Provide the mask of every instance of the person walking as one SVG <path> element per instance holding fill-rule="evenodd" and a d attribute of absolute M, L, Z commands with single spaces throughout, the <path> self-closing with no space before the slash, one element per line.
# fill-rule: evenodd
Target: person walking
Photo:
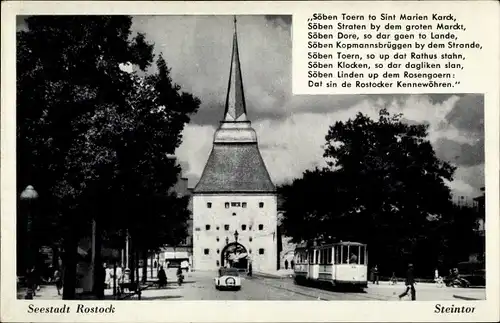
<path fill-rule="evenodd" d="M 414 286 L 415 284 L 414 275 L 413 264 L 409 263 L 405 283 L 405 292 L 404 292 L 398 296 L 401 301 L 402 297 L 403 297 L 407 295 L 410 290 L 411 292 L 411 300 L 414 301 L 416 300 L 416 291 Z"/>
<path fill-rule="evenodd" d="M 158 288 L 160 288 L 164 286 L 166 287 L 167 283 L 167 277 L 165 272 L 162 266 L 160 266 L 160 268 L 158 272 Z"/>
<path fill-rule="evenodd" d="M 284 266 L 285 266 L 285 270 L 288 270 L 288 261 L 289 260 L 285 259 Z"/>
<path fill-rule="evenodd" d="M 379 282 L 378 267 L 376 264 L 375 267 L 373 269 L 373 278 L 372 282 L 373 284 L 377 284 L 378 286 Z"/>
<path fill-rule="evenodd" d="M 106 289 L 110 288 L 112 280 L 112 269 L 108 267 L 105 263 L 104 266 L 105 276 L 104 287 L 105 285 L 104 289 Z"/>
<path fill-rule="evenodd" d="M 252 277 L 252 264 L 250 261 L 248 269 L 248 276 L 251 277 Z"/>
<path fill-rule="evenodd" d="M 33 299 L 34 296 L 36 296 L 36 286 L 35 282 L 33 269 L 28 268 L 27 270 L 26 268 L 26 273 L 25 277 L 26 281 L 26 287 L 27 289 L 25 299 Z"/>
<path fill-rule="evenodd" d="M 58 296 L 59 295 L 61 295 L 62 283 L 62 275 L 59 269 L 57 268 L 56 268 L 53 275 L 53 280 L 57 289 Z"/>
<path fill-rule="evenodd" d="M 393 285 L 397 284 L 397 279 L 395 273 L 394 271 L 390 280 L 391 284 Z"/>

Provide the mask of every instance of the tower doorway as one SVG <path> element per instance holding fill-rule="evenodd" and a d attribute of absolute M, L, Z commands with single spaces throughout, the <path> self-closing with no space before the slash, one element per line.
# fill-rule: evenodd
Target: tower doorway
<path fill-rule="evenodd" d="M 229 267 L 236 268 L 240 271 L 246 272 L 248 268 L 248 254 L 246 248 L 238 242 L 234 242 L 229 244 L 224 247 L 221 253 L 221 266 L 225 267 Z"/>

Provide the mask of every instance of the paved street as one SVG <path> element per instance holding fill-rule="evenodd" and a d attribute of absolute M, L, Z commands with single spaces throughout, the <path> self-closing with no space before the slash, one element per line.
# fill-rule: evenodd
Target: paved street
<path fill-rule="evenodd" d="M 243 277 L 241 291 L 217 291 L 214 286 L 215 272 L 196 271 L 186 274 L 185 283 L 181 286 L 177 286 L 175 269 L 168 269 L 167 274 L 169 282 L 167 288 L 159 289 L 155 287 L 151 287 L 143 291 L 142 300 L 318 300 L 322 301 L 349 300 L 356 301 L 381 300 L 398 301 L 398 296 L 404 289 L 404 284 L 391 285 L 386 282 L 380 282 L 380 285 L 370 285 L 364 292 L 344 292 L 327 290 L 306 286 L 296 286 L 290 277 L 276 278 L 258 276 L 250 277 Z M 423 284 L 416 284 L 417 300 L 424 301 L 453 300 L 474 300 L 485 299 L 485 288 L 475 289 L 437 287 L 433 284 Z M 35 299 L 60 299 L 54 286 L 42 286 Z M 107 289 L 106 294 L 106 299 L 112 299 L 112 289 Z M 18 298 L 23 298 L 25 290 L 18 290 Z M 138 300 L 135 296 L 130 300 Z"/>
<path fill-rule="evenodd" d="M 312 287 L 295 285 L 292 278 L 244 277 L 241 291 L 217 291 L 214 286 L 215 272 L 201 272 L 197 271 L 186 274 L 186 282 L 180 287 L 175 282 L 175 273 L 168 272 L 169 283 L 167 289 L 151 289 L 144 291 L 142 299 L 147 300 L 322 300 L 326 301 L 341 300 L 390 300 L 399 301 L 397 296 L 405 289 L 402 284 L 394 286 L 382 281 L 381 285 L 369 285 L 365 292 L 342 292 L 320 289 Z M 457 295 L 475 299 L 485 299 L 485 289 L 468 289 L 438 288 L 432 284 L 418 284 L 417 289 L 417 300 L 433 301 L 438 300 L 457 300 Z"/>

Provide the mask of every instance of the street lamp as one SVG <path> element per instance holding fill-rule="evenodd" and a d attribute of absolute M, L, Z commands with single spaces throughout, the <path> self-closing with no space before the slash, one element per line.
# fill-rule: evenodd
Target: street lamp
<path fill-rule="evenodd" d="M 20 196 L 20 200 L 28 202 L 27 219 L 27 227 L 26 248 L 27 246 L 26 255 L 26 261 L 25 265 L 26 267 L 26 271 L 30 270 L 34 263 L 32 247 L 32 221 L 33 223 L 32 214 L 32 202 L 38 199 L 38 194 L 32 185 L 28 185 L 25 189 Z M 25 299 L 33 299 L 33 293 L 32 286 L 27 286 L 26 292 Z"/>
<path fill-rule="evenodd" d="M 238 238 L 239 234 L 237 230 L 236 230 L 234 234 L 235 240 L 235 242 L 238 242 Z"/>

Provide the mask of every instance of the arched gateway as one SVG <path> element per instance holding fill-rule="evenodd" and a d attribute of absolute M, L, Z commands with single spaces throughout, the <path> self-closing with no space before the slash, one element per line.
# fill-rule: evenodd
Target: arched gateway
<path fill-rule="evenodd" d="M 248 253 L 246 248 L 241 244 L 237 242 L 234 242 L 229 244 L 224 247 L 221 253 L 221 264 L 224 268 L 228 266 L 231 267 L 236 268 L 241 271 L 247 271 L 248 267 Z"/>

